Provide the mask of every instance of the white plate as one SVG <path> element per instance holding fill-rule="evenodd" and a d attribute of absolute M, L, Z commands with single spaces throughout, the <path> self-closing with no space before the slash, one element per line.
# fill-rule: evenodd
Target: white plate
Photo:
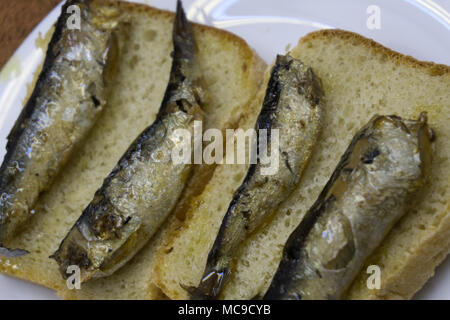
<path fill-rule="evenodd" d="M 244 38 L 269 64 L 277 53 L 284 53 L 288 44 L 295 46 L 299 38 L 309 32 L 323 28 L 340 28 L 353 31 L 373 39 L 395 50 L 422 59 L 450 65 L 450 0 L 343 0 L 337 1 L 331 0 L 184 0 L 184 6 L 190 19 L 194 21 L 211 25 L 228 30 Z M 19 114 L 26 91 L 26 86 L 32 79 L 33 72 L 41 62 L 44 56 L 43 50 L 35 45 L 36 40 L 48 31 L 59 15 L 61 4 L 41 22 L 22 44 L 0 74 L 0 160 L 4 156 L 7 135 Z M 23 281 L 0 275 L 0 299 L 53 299 L 57 296 L 50 290 Z M 450 258 L 438 268 L 436 274 L 415 297 L 421 299 L 450 299 Z M 174 10 L 176 0 L 139 0 L 133 2 L 149 3 L 160 8 Z M 369 29 L 367 21 L 374 7 L 380 11 L 380 29 Z"/>

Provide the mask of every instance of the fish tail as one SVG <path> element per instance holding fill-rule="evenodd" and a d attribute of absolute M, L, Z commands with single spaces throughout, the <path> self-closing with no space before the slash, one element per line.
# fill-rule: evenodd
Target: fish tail
<path fill-rule="evenodd" d="M 172 56 L 173 60 L 170 74 L 169 83 L 165 93 L 164 98 L 158 116 L 160 117 L 179 109 L 186 111 L 190 110 L 190 107 L 198 104 L 199 100 L 198 93 L 193 87 L 199 74 L 195 70 L 195 58 L 197 50 L 194 34 L 192 27 L 186 16 L 182 6 L 181 1 L 178 1 L 176 15 L 173 24 L 173 51 Z M 185 101 L 189 103 L 182 103 Z"/>
<path fill-rule="evenodd" d="M 182 58 L 192 61 L 194 57 L 195 45 L 195 40 L 193 31 L 190 23 L 187 18 L 181 2 L 182 1 L 178 0 L 176 14 L 173 27 L 173 33 L 174 55 L 174 60 Z"/>
<path fill-rule="evenodd" d="M 224 284 L 230 273 L 231 272 L 227 269 L 223 270 L 215 270 L 211 272 L 207 275 L 203 277 L 198 287 L 190 287 L 182 286 L 190 295 L 191 300 L 216 300 L 218 297 Z"/>

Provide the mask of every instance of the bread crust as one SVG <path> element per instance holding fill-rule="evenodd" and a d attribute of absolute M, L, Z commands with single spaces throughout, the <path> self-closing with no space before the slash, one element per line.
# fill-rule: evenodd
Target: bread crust
<path fill-rule="evenodd" d="M 431 76 L 442 76 L 450 74 L 450 66 L 426 61 L 421 61 L 411 56 L 403 54 L 386 47 L 375 41 L 353 32 L 340 29 L 324 29 L 319 31 L 311 32 L 299 40 L 298 46 L 308 46 L 308 43 L 314 40 L 322 38 L 338 38 L 346 41 L 350 41 L 355 45 L 359 45 L 367 48 L 378 54 L 382 54 L 382 55 L 398 64 L 408 65 L 414 68 L 424 68 Z"/>

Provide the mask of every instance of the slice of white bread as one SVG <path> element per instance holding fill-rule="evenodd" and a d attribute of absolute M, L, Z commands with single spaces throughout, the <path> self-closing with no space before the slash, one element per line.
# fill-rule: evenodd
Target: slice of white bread
<path fill-rule="evenodd" d="M 48 258 L 55 250 L 88 203 L 92 200 L 94 193 L 131 143 L 141 131 L 153 122 L 162 100 L 168 81 L 171 64 L 173 13 L 131 3 L 111 1 L 97 1 L 100 5 L 119 6 L 122 12 L 130 15 L 130 22 L 120 28 L 119 37 L 121 48 L 117 73 L 109 87 L 108 104 L 95 127 L 58 177 L 51 189 L 40 198 L 35 215 L 27 229 L 7 245 L 29 250 L 31 254 L 15 259 L 0 259 L 0 269 L 3 273 L 34 282 L 56 290 L 61 297 L 72 299 L 156 299 L 164 297 L 152 283 L 149 272 L 153 267 L 155 250 L 165 235 L 164 227 L 134 259 L 111 277 L 94 280 L 82 285 L 82 289 L 69 291 L 58 270 L 56 262 Z M 198 47 L 198 62 L 202 69 L 206 101 L 204 107 L 206 118 L 202 126 L 221 129 L 236 126 L 238 120 L 248 113 L 248 105 L 259 90 L 266 65 L 242 39 L 227 32 L 200 25 L 193 25 Z M 212 170 L 207 168 L 191 179 L 191 183 L 199 193 Z"/>
<path fill-rule="evenodd" d="M 359 35 L 341 30 L 324 30 L 305 35 L 291 54 L 313 68 L 314 72 L 322 79 L 326 96 L 326 107 L 322 134 L 308 167 L 299 185 L 287 201 L 281 205 L 273 220 L 243 243 L 239 256 L 234 265 L 232 276 L 221 297 L 227 299 L 248 299 L 264 294 L 279 263 L 284 244 L 290 234 L 316 199 L 332 173 L 355 133 L 375 114 L 395 114 L 407 118 L 417 118 L 420 112 L 427 111 L 430 125 L 436 132 L 435 152 L 429 182 L 412 204 L 406 215 L 392 230 L 380 247 L 367 263 L 377 265 L 381 268 L 381 289 L 369 290 L 366 285 L 368 276 L 365 265 L 346 296 L 351 299 L 407 299 L 412 297 L 434 273 L 434 269 L 448 254 L 450 247 L 450 210 L 448 201 L 450 196 L 450 67 L 416 60 L 393 51 Z M 245 172 L 243 168 L 234 166 L 217 168 L 212 180 L 201 195 L 194 200 L 197 205 L 188 213 L 186 222 L 159 251 L 156 266 L 156 283 L 169 298 L 178 299 L 188 298 L 187 293 L 181 286 L 196 286 L 200 281 L 207 257 L 233 193 L 240 184 Z"/>

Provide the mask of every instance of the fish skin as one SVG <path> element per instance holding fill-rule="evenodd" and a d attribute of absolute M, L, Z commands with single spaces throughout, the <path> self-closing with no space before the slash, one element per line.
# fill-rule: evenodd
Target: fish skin
<path fill-rule="evenodd" d="M 427 123 L 426 113 L 422 113 L 418 120 L 403 120 L 396 116 L 376 116 L 356 134 L 333 174 L 315 203 L 289 238 L 285 246 L 282 259 L 264 299 L 272 300 L 285 299 L 340 299 L 362 267 L 365 261 L 386 235 L 392 227 L 405 213 L 408 201 L 423 185 L 428 175 L 431 163 L 433 134 Z"/>
<path fill-rule="evenodd" d="M 279 129 L 279 139 L 280 163 L 278 171 L 273 175 L 263 175 L 261 170 L 264 166 L 259 156 L 256 164 L 251 164 L 243 183 L 235 193 L 223 220 L 217 236 L 212 248 L 209 253 L 203 277 L 197 288 L 186 288 L 191 294 L 191 299 L 216 299 L 220 293 L 230 275 L 232 262 L 241 243 L 257 228 L 272 215 L 275 210 L 289 195 L 298 183 L 305 168 L 310 158 L 311 152 L 320 134 L 324 95 L 320 81 L 314 74 L 312 70 L 300 61 L 288 55 L 284 56 L 279 55 L 272 71 L 262 109 L 256 124 L 256 131 L 259 139 L 259 129 L 267 129 L 269 137 L 272 129 Z M 270 139 L 268 139 L 267 150 L 271 148 Z M 258 150 L 258 154 L 266 150 Z"/>
<path fill-rule="evenodd" d="M 126 263 L 150 240 L 173 209 L 191 173 L 192 164 L 174 164 L 169 153 L 180 142 L 176 129 L 187 129 L 193 137 L 194 127 L 193 121 L 201 118 L 203 114 L 200 108 L 199 88 L 196 84 L 197 76 L 195 61 L 196 46 L 193 32 L 179 1 L 173 31 L 174 48 L 172 68 L 169 83 L 160 110 L 154 123 L 145 130 L 133 143 L 110 174 L 61 244 L 59 248 L 51 258 L 55 259 L 59 265 L 62 276 L 67 278 L 66 269 L 72 265 L 79 265 L 81 273 L 81 283 L 93 278 L 104 277 L 112 274 Z"/>
<path fill-rule="evenodd" d="M 62 13 L 57 21 L 55 31 L 49 44 L 42 71 L 31 95 L 8 137 L 7 152 L 0 170 L 0 245 L 12 238 L 33 214 L 33 209 L 39 195 L 48 188 L 59 171 L 70 156 L 71 152 L 92 127 L 105 104 L 105 77 L 116 51 L 113 33 L 119 21 L 120 12 L 114 9 L 94 8 L 90 0 L 73 0 L 66 2 L 62 8 Z M 69 30 L 66 23 L 70 15 L 66 9 L 72 5 L 79 5 L 81 17 L 80 30 Z M 5 256 L 19 256 L 25 254 L 24 250 L 10 250 L 4 247 L 0 255 Z"/>

